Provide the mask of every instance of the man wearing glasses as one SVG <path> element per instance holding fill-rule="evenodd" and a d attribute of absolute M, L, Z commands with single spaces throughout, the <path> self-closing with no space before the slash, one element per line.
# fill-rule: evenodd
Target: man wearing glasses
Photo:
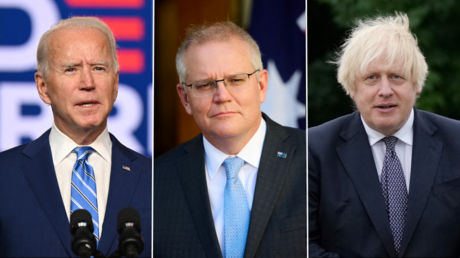
<path fill-rule="evenodd" d="M 260 50 L 248 33 L 231 22 L 222 22 L 194 27 L 188 30 L 186 38 L 178 50 L 176 64 L 180 82 L 176 88 L 187 113 L 193 116 L 202 133 L 190 141 L 183 144 L 155 160 L 154 201 L 154 249 L 157 257 L 305 257 L 306 215 L 306 171 L 305 132 L 297 129 L 283 127 L 273 121 L 261 112 L 260 105 L 264 100 L 267 91 L 268 73 L 262 66 Z"/>

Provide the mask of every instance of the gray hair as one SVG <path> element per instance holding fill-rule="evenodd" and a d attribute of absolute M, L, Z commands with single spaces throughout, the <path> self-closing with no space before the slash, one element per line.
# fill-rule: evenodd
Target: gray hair
<path fill-rule="evenodd" d="M 184 54 L 189 47 L 194 44 L 201 45 L 213 41 L 229 41 L 235 37 L 244 41 L 249 47 L 251 54 L 251 64 L 254 69 L 262 70 L 263 66 L 261 58 L 261 53 L 257 44 L 251 36 L 246 31 L 230 21 L 223 22 L 219 22 L 189 27 L 186 31 L 186 37 L 179 48 L 176 57 L 176 69 L 179 77 L 180 83 L 185 83 L 187 75 L 187 69 L 183 61 Z"/>
<path fill-rule="evenodd" d="M 65 29 L 72 29 L 93 28 L 98 30 L 102 32 L 106 37 L 109 43 L 111 56 L 112 60 L 112 65 L 115 72 L 119 72 L 119 65 L 117 60 L 116 49 L 116 42 L 114 36 L 112 32 L 106 24 L 98 18 L 94 17 L 79 17 L 75 16 L 68 19 L 62 20 L 57 23 L 51 27 L 51 29 L 44 33 L 40 39 L 37 51 L 37 70 L 42 73 L 45 78 L 46 78 L 49 71 L 48 48 L 48 39 L 50 35 L 54 32 L 58 30 Z"/>
<path fill-rule="evenodd" d="M 403 76 L 410 79 L 421 91 L 428 73 L 428 67 L 424 57 L 418 46 L 417 39 L 411 32 L 409 26 L 409 20 L 406 14 L 402 13 L 396 12 L 394 16 L 379 16 L 372 19 L 359 20 L 355 23 L 357 24 L 341 47 L 337 60 L 332 62 L 338 65 L 338 81 L 343 87 L 347 94 L 356 90 L 355 79 L 364 74 L 369 64 L 373 61 L 385 55 L 388 64 L 394 64 L 403 68 Z"/>

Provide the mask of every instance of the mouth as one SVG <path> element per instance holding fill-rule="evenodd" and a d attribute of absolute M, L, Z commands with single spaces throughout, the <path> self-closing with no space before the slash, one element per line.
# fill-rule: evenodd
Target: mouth
<path fill-rule="evenodd" d="M 387 105 L 377 105 L 376 107 L 380 109 L 385 109 L 383 110 L 387 109 L 390 109 L 395 107 L 398 106 L 393 104 L 389 104 Z"/>
<path fill-rule="evenodd" d="M 78 103 L 75 105 L 85 108 L 91 107 L 99 103 L 97 102 L 79 102 L 81 103 Z"/>
<path fill-rule="evenodd" d="M 212 116 L 215 117 L 223 117 L 232 115 L 236 114 L 236 112 L 227 111 L 223 112 L 220 112 Z"/>

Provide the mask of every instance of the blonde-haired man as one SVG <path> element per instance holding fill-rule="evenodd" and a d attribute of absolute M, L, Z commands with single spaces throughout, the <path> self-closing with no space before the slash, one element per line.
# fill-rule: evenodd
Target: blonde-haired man
<path fill-rule="evenodd" d="M 338 80 L 356 104 L 357 111 L 309 130 L 309 257 L 342 256 L 365 257 L 393 257 L 400 256 L 437 257 L 460 256 L 460 251 L 456 244 L 460 239 L 458 205 L 460 198 L 460 160 L 458 156 L 460 152 L 460 122 L 415 109 L 415 102 L 422 89 L 428 70 L 424 57 L 417 45 L 417 39 L 410 33 L 408 17 L 400 12 L 392 16 L 382 16 L 359 21 L 343 45 L 337 61 L 338 69 Z"/>

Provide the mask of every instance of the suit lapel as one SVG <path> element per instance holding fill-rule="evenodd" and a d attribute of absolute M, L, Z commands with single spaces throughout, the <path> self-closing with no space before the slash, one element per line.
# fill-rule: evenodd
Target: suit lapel
<path fill-rule="evenodd" d="M 203 248 L 207 257 L 222 257 L 222 256 L 215 229 L 208 195 L 205 171 L 205 162 L 204 149 L 202 139 L 202 135 L 200 134 L 192 140 L 189 146 L 184 149 L 188 153 L 177 159 L 178 165 L 178 173 L 185 195 L 189 208 L 191 214 Z"/>
<path fill-rule="evenodd" d="M 372 154 L 367 135 L 361 121 L 359 113 L 355 112 L 350 118 L 349 123 L 345 125 L 340 135 L 346 142 L 336 149 L 340 159 L 356 189 L 369 216 L 387 251 L 393 257 L 397 255 L 395 250 L 387 213 L 385 207 L 381 187 Z"/>
<path fill-rule="evenodd" d="M 112 140 L 112 162 L 110 180 L 109 192 L 102 233 L 98 249 L 103 254 L 107 255 L 112 245 L 116 244 L 115 240 L 117 237 L 117 217 L 120 210 L 129 206 L 141 173 L 140 169 L 134 162 L 136 156 L 128 149 L 124 146 L 112 135 L 110 135 Z M 123 166 L 129 167 L 131 171 L 124 170 Z"/>
<path fill-rule="evenodd" d="M 279 196 L 288 173 L 291 162 L 296 150 L 294 146 L 289 145 L 284 142 L 289 136 L 284 128 L 276 124 L 266 116 L 264 114 L 264 118 L 267 124 L 267 130 L 265 138 L 260 162 L 258 172 L 251 214 L 247 240 L 245 250 L 244 257 L 255 257 L 257 251 Z M 286 158 L 281 158 L 277 157 L 278 151 L 286 153 Z"/>
<path fill-rule="evenodd" d="M 400 254 L 401 258 L 403 256 L 418 223 L 430 194 L 434 181 L 440 158 L 443 145 L 441 142 L 433 138 L 432 135 L 436 132 L 437 128 L 428 120 L 419 111 L 415 109 L 413 150 L 411 170 L 411 175 L 409 193 L 408 207 Z"/>
<path fill-rule="evenodd" d="M 49 134 L 50 130 L 49 130 L 36 140 L 29 143 L 27 147 L 23 150 L 23 154 L 28 158 L 28 162 L 21 163 L 21 169 L 30 187 L 42 209 L 48 218 L 49 221 L 65 248 L 69 256 L 73 256 L 71 248 L 71 243 L 70 224 L 67 217 L 60 192 L 52 159 L 51 149 L 49 143 Z"/>

